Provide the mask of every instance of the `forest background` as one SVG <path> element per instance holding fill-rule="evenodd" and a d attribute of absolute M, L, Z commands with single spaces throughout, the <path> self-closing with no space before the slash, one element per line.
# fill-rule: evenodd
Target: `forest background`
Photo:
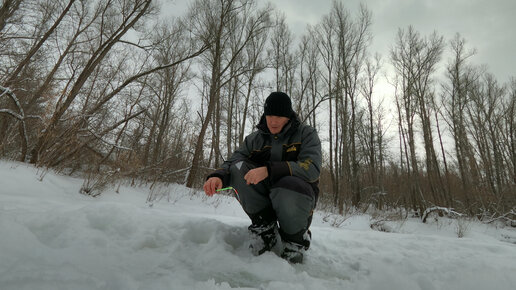
<path fill-rule="evenodd" d="M 516 79 L 512 77 L 499 81 L 486 65 L 475 64 L 476 51 L 459 32 L 449 39 L 436 32 L 422 34 L 413 26 L 400 27 L 393 35 L 389 53 L 382 56 L 371 49 L 373 14 L 366 5 L 348 7 L 336 0 L 316 24 L 308 25 L 301 35 L 294 35 L 283 12 L 264 1 L 238 0 L 191 0 L 185 12 L 177 17 L 162 17 L 168 5 L 152 0 L 2 0 L 0 7 L 0 157 L 28 162 L 68 174 L 82 173 L 87 176 L 81 192 L 96 197 L 104 187 L 120 180 L 130 180 L 134 183 L 177 182 L 192 188 L 199 188 L 208 172 L 220 165 L 253 129 L 262 114 L 264 98 L 272 91 L 284 91 L 292 97 L 295 110 L 303 121 L 317 129 L 323 142 L 324 165 L 321 170 L 319 207 L 333 212 L 366 211 L 371 208 L 424 217 L 431 210 L 477 217 L 486 222 L 501 220 L 514 225 L 516 218 Z"/>

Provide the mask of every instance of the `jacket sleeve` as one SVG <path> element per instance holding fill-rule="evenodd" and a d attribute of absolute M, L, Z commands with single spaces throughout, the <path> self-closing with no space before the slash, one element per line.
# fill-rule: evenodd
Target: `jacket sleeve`
<path fill-rule="evenodd" d="M 282 177 L 287 176 L 297 176 L 310 183 L 318 180 L 320 175 L 320 170 L 322 162 L 321 143 L 316 130 L 308 126 L 302 133 L 301 146 L 297 161 L 290 161 L 270 162 L 268 166 L 269 175 L 272 183 L 274 183 Z"/>
<path fill-rule="evenodd" d="M 229 169 L 232 164 L 241 160 L 244 160 L 248 158 L 252 149 L 252 143 L 251 145 L 252 138 L 249 137 L 252 135 L 248 135 L 238 149 L 234 151 L 230 158 L 223 163 L 220 167 L 210 174 L 208 175 L 206 179 L 213 177 L 219 177 L 223 182 L 224 187 L 228 186 L 230 181 L 230 174 Z"/>

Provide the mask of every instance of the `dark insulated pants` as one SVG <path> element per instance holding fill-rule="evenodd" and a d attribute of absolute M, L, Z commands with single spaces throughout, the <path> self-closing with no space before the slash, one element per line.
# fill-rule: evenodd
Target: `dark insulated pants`
<path fill-rule="evenodd" d="M 298 243 L 303 245 L 307 242 L 304 236 L 310 225 L 315 204 L 315 194 L 310 184 L 298 177 L 288 176 L 282 178 L 273 184 L 269 184 L 268 179 L 265 180 L 256 185 L 247 185 L 244 179 L 245 174 L 251 169 L 256 167 L 246 161 L 240 161 L 230 166 L 230 183 L 238 192 L 240 202 L 244 210 L 249 215 L 254 225 L 267 224 L 273 222 L 278 221 L 279 225 L 279 231 L 283 240 Z"/>

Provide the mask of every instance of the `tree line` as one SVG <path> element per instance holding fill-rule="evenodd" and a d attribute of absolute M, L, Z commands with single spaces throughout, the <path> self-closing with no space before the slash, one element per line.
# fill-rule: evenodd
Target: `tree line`
<path fill-rule="evenodd" d="M 284 91 L 292 97 L 294 109 L 302 120 L 318 130 L 324 145 L 324 163 L 321 169 L 321 203 L 341 213 L 351 208 L 401 208 L 418 216 L 433 205 L 450 208 L 488 220 L 500 219 L 514 220 L 516 208 L 516 79 L 500 84 L 486 67 L 471 64 L 476 53 L 459 34 L 448 40 L 438 34 L 422 35 L 411 26 L 399 28 L 388 56 L 381 56 L 371 51 L 373 17 L 369 9 L 362 5 L 355 11 L 348 10 L 341 1 L 334 1 L 331 8 L 316 25 L 308 26 L 302 36 L 293 35 L 282 12 L 265 3 L 251 0 L 196 0 L 191 2 L 184 16 L 166 19 L 160 16 L 160 6 L 152 0 L 3 0 L 0 9 L 0 156 L 70 173 L 85 172 L 97 179 L 124 179 L 183 183 L 192 188 L 199 187 L 208 171 L 219 166 L 254 128 L 262 114 L 264 98 L 272 91 Z M 394 88 L 394 96 L 380 98 L 378 83 L 384 77 Z M 380 72 L 390 66 L 394 72 L 386 77 Z"/>

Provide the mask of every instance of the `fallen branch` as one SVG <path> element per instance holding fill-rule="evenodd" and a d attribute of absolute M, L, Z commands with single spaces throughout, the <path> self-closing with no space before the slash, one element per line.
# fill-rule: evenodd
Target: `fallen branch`
<path fill-rule="evenodd" d="M 516 227 L 516 211 L 515 209 L 511 209 L 510 211 L 504 214 L 494 218 L 490 218 L 489 220 L 483 222 L 487 224 L 488 224 L 492 223 L 496 221 L 502 220 L 506 222 L 508 224 L 513 227 Z"/>
<path fill-rule="evenodd" d="M 457 212 L 450 208 L 435 206 L 436 207 L 427 208 L 424 212 L 422 216 L 422 220 L 425 224 L 428 217 L 431 213 L 437 212 L 440 216 L 446 215 L 451 218 L 455 218 L 463 216 L 463 214 Z"/>

